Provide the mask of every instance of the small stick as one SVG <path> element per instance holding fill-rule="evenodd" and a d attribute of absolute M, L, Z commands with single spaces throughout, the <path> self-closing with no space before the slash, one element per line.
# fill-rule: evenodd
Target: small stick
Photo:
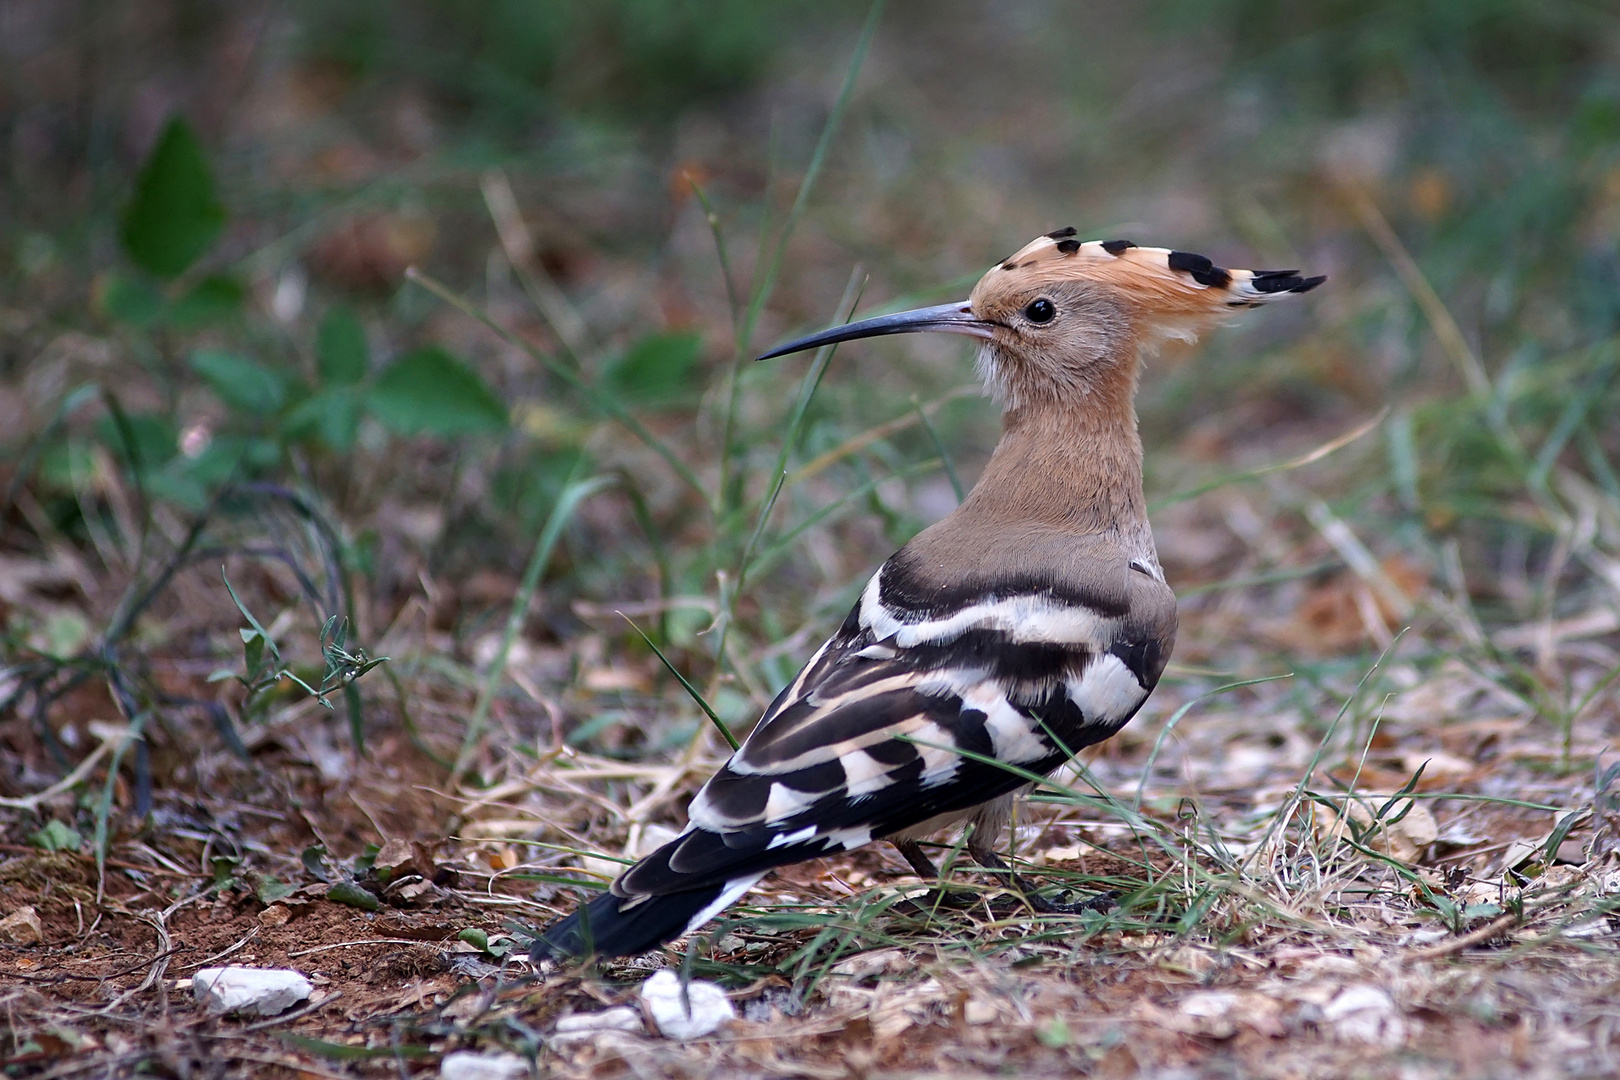
<path fill-rule="evenodd" d="M 1488 940 L 1517 923 L 1519 917 L 1511 912 L 1501 916 L 1486 925 L 1468 933 L 1428 947 L 1404 954 L 1403 959 L 1408 962 L 1441 958 L 1467 949 L 1475 945 Z"/>

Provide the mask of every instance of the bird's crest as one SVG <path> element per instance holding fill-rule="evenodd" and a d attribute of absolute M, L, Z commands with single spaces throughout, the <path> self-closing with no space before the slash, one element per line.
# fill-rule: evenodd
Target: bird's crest
<path fill-rule="evenodd" d="M 1234 310 L 1261 305 L 1280 296 L 1308 292 L 1326 280 L 1323 276 L 1303 277 L 1295 270 L 1259 271 L 1218 267 L 1206 256 L 1162 248 L 1140 247 L 1127 240 L 1079 240 L 1072 226 L 1039 237 L 989 271 L 974 288 L 971 302 L 977 311 L 995 308 L 1000 297 L 1026 293 L 1031 286 L 1091 280 L 1115 288 L 1143 320 L 1144 344 L 1153 345 L 1169 337 L 1190 340 Z"/>

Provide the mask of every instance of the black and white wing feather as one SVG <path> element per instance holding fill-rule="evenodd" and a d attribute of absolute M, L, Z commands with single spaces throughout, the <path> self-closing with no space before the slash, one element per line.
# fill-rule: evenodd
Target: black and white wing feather
<path fill-rule="evenodd" d="M 1044 775 L 1081 748 L 1109 737 L 1135 713 L 1157 681 L 1174 640 L 1175 600 L 1152 564 L 1118 558 L 1109 588 L 1081 587 L 1038 572 L 996 582 L 955 582 L 949 589 L 932 588 L 904 549 L 879 570 L 845 623 L 773 702 L 747 741 L 692 800 L 687 831 L 625 872 L 605 894 L 543 932 L 534 955 L 634 955 L 692 930 L 731 904 L 774 867 L 863 846 L 877 839 L 948 824 L 1026 784 L 1026 778 L 993 762 Z"/>

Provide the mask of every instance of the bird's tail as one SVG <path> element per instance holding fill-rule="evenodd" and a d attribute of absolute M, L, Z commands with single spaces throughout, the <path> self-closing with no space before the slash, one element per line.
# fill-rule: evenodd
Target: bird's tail
<path fill-rule="evenodd" d="M 699 888 L 660 895 L 625 897 L 609 891 L 584 904 L 572 914 L 545 928 L 530 948 L 532 961 L 554 958 L 596 956 L 610 957 L 635 955 L 649 951 L 700 926 L 737 899 L 765 875 L 761 872 Z"/>
<path fill-rule="evenodd" d="M 608 892 L 600 895 L 568 916 L 546 928 L 531 947 L 531 958 L 536 961 L 547 958 L 633 955 L 648 951 L 678 936 L 697 914 L 713 903 L 725 886 L 718 885 L 711 888 L 657 898 L 657 902 L 643 902 L 626 909 L 627 899 Z"/>
<path fill-rule="evenodd" d="M 857 840 L 844 845 L 842 832 L 830 837 L 813 829 L 785 838 L 780 827 L 762 826 L 725 833 L 694 827 L 629 868 L 607 892 L 543 930 L 531 949 L 531 958 L 635 955 L 647 951 L 694 930 L 731 905 L 775 867 L 868 843 L 872 834 L 864 829 Z"/>

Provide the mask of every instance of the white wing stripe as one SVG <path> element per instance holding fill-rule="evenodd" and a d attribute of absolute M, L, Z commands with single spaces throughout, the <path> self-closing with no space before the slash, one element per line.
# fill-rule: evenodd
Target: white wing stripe
<path fill-rule="evenodd" d="M 864 750 L 857 749 L 846 752 L 840 756 L 839 760 L 846 774 L 845 794 L 851 798 L 859 798 L 882 790 L 890 785 L 889 771 L 891 767 L 880 762 Z"/>
<path fill-rule="evenodd" d="M 954 751 L 955 739 L 950 733 L 933 721 L 925 721 L 911 730 L 908 735 L 916 741 L 915 748 L 923 761 L 923 771 L 919 779 L 921 788 L 932 788 L 949 780 L 957 773 L 962 757 Z"/>
<path fill-rule="evenodd" d="M 763 817 L 766 824 L 780 822 L 804 812 L 816 801 L 817 794 L 798 791 L 779 783 L 772 783 L 764 811 Z"/>
<path fill-rule="evenodd" d="M 1038 734 L 1036 723 L 1013 708 L 1002 693 L 992 684 L 984 683 L 962 696 L 963 710 L 972 709 L 982 711 L 986 718 L 985 725 L 997 760 L 1013 764 L 1024 764 L 1047 756 L 1052 747 Z"/>
<path fill-rule="evenodd" d="M 1010 642 L 1078 645 L 1100 651 L 1116 638 L 1122 620 L 1102 617 L 1089 608 L 1038 595 L 1018 595 L 981 601 L 940 618 L 918 620 L 905 612 L 889 608 L 881 598 L 881 569 L 868 583 L 861 600 L 859 621 L 880 642 L 892 641 L 901 648 L 948 643 L 970 630 L 989 629 L 1004 634 Z"/>
<path fill-rule="evenodd" d="M 870 843 L 872 839 L 872 832 L 870 828 L 849 828 L 827 832 L 826 837 L 830 850 L 832 845 L 837 844 L 842 846 L 845 850 L 854 850 Z"/>
<path fill-rule="evenodd" d="M 1103 653 L 1094 659 L 1079 676 L 1066 681 L 1067 694 L 1088 721 L 1107 724 L 1117 724 L 1133 713 L 1146 697 L 1147 693 L 1121 659 L 1111 653 Z"/>
<path fill-rule="evenodd" d="M 779 834 L 772 838 L 766 846 L 768 850 L 813 839 L 817 833 L 817 826 L 811 824 L 793 832 Z"/>
<path fill-rule="evenodd" d="M 718 897 L 694 916 L 685 927 L 681 934 L 690 934 L 737 900 L 765 876 L 763 872 L 728 882 Z"/>

